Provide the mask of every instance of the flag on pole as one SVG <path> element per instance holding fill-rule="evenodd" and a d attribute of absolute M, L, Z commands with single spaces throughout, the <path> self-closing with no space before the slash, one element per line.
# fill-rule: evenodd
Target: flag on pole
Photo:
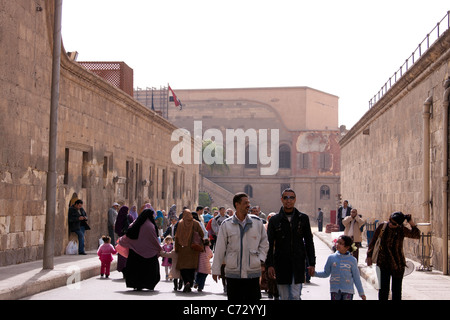
<path fill-rule="evenodd" d="M 182 108 L 182 104 L 180 100 L 181 99 L 178 99 L 176 95 L 170 86 L 170 84 L 168 87 L 172 94 L 174 101 L 176 107 L 180 106 L 180 111 Z"/>

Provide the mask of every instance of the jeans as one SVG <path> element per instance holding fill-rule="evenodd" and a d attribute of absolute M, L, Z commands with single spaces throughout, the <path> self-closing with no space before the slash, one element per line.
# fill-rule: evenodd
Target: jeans
<path fill-rule="evenodd" d="M 294 275 L 293 277 L 292 284 L 286 285 L 282 285 L 278 284 L 277 286 L 280 298 L 280 300 L 301 300 L 302 283 L 295 284 Z"/>
<path fill-rule="evenodd" d="M 84 244 L 84 237 L 85 229 L 84 227 L 80 227 L 80 229 L 73 232 L 77 234 L 78 238 L 78 253 L 80 254 L 85 253 Z"/>
<path fill-rule="evenodd" d="M 197 273 L 196 275 L 196 279 L 195 281 L 198 286 L 198 289 L 202 290 L 204 289 L 205 281 L 208 275 L 208 274 L 201 273 Z"/>
<path fill-rule="evenodd" d="M 353 294 L 342 292 L 339 289 L 339 292 L 331 292 L 331 300 L 353 300 Z"/>

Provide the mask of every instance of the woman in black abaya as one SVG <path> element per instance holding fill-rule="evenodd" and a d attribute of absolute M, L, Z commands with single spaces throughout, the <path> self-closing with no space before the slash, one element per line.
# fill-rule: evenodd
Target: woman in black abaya
<path fill-rule="evenodd" d="M 130 226 L 125 236 L 120 239 L 119 243 L 123 246 L 129 248 L 129 254 L 127 260 L 127 265 L 125 271 L 126 286 L 139 290 L 145 289 L 153 290 L 160 279 L 160 274 L 158 258 L 161 249 L 157 234 L 157 228 L 153 217 L 154 212 L 150 209 L 145 209 L 139 216 Z"/>

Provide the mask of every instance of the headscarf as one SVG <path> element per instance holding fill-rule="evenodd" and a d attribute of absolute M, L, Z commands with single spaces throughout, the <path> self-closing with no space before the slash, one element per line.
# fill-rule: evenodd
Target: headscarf
<path fill-rule="evenodd" d="M 139 236 L 140 227 L 148 220 L 154 225 L 156 232 L 156 234 L 158 234 L 158 230 L 153 217 L 154 212 L 150 209 L 145 209 L 132 224 L 131 224 L 126 233 L 127 237 L 133 239 L 137 239 Z"/>
<path fill-rule="evenodd" d="M 115 228 L 115 232 L 120 236 L 122 236 L 125 232 L 124 228 L 128 226 L 128 222 L 127 217 L 129 208 L 126 206 L 122 206 L 119 211 L 116 219 Z"/>
<path fill-rule="evenodd" d="M 149 209 L 145 209 L 139 216 L 130 226 L 125 236 L 120 238 L 120 244 L 131 249 L 141 256 L 145 258 L 150 258 L 158 255 L 161 250 L 160 242 L 159 242 L 157 234 L 157 228 L 154 221 L 153 215 L 153 211 Z"/>
<path fill-rule="evenodd" d="M 169 220 L 173 219 L 172 218 L 172 217 L 176 217 L 176 206 L 174 203 L 169 210 L 168 217 Z"/>
<path fill-rule="evenodd" d="M 158 210 L 157 213 L 156 218 L 155 222 L 156 220 L 156 226 L 157 224 L 158 228 L 162 228 L 163 221 L 164 217 L 162 211 Z"/>
<path fill-rule="evenodd" d="M 183 247 L 190 245 L 190 241 L 192 236 L 193 231 L 194 221 L 192 213 L 187 210 L 183 212 L 183 217 L 179 222 L 177 228 L 177 230 L 175 236 L 175 242 L 182 246 Z"/>
<path fill-rule="evenodd" d="M 138 216 L 137 209 L 136 205 L 133 205 L 129 211 L 129 215 L 131 216 L 132 220 L 132 221 L 136 220 Z"/>
<path fill-rule="evenodd" d="M 72 207 L 79 198 L 78 197 L 77 193 L 73 193 L 73 194 L 69 202 L 69 207 Z"/>

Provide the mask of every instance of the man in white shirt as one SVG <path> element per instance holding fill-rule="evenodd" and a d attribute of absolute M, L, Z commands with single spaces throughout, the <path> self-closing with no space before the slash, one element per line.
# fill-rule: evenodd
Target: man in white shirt
<path fill-rule="evenodd" d="M 236 213 L 230 218 L 223 221 L 218 234 L 212 267 L 212 272 L 213 280 L 216 281 L 221 277 L 221 268 L 224 263 L 225 267 L 225 274 L 227 285 L 227 295 L 229 300 L 257 300 L 261 299 L 261 292 L 259 283 L 259 279 L 261 275 L 261 263 L 265 260 L 269 246 L 266 229 L 264 227 L 262 220 L 258 217 L 247 213 L 250 207 L 250 203 L 248 197 L 245 193 L 237 193 L 233 199 L 233 204 L 236 209 Z"/>

